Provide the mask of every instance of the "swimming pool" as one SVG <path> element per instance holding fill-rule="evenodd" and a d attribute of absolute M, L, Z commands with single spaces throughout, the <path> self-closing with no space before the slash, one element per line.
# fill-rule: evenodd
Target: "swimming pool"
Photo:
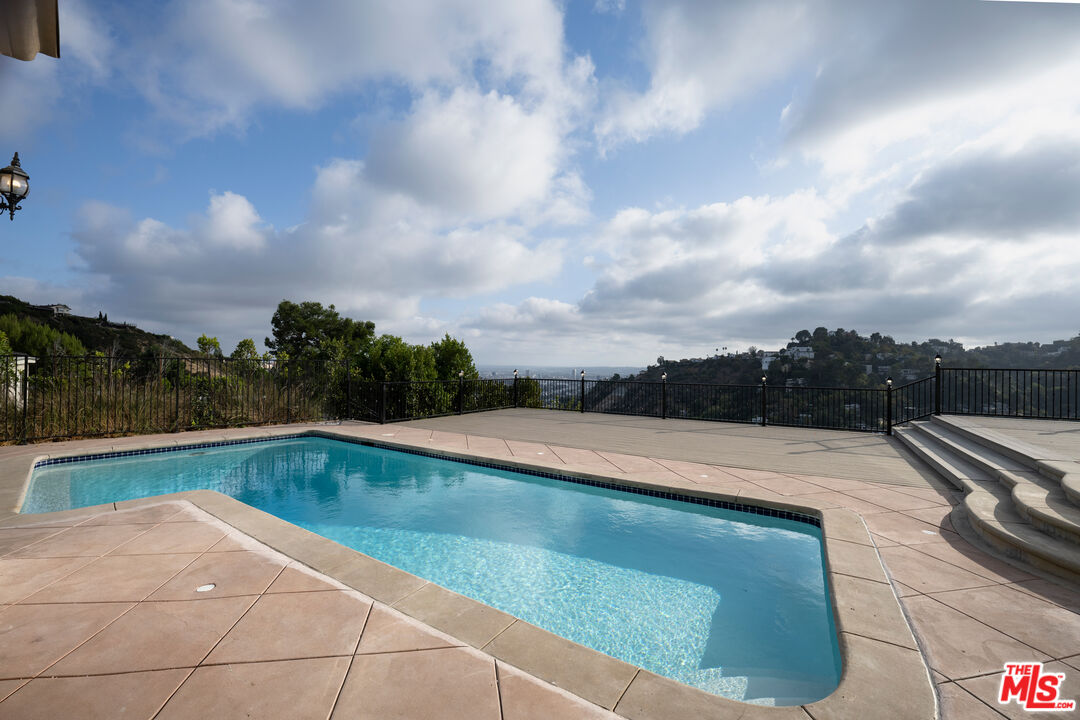
<path fill-rule="evenodd" d="M 823 565 L 820 529 L 809 523 L 635 494 L 317 437 L 294 438 L 41 466 L 34 471 L 22 512 L 46 512 L 195 489 L 212 489 L 577 642 L 652 671 L 731 699 L 788 705 L 812 702 L 833 692 L 840 678 L 840 658 Z"/>

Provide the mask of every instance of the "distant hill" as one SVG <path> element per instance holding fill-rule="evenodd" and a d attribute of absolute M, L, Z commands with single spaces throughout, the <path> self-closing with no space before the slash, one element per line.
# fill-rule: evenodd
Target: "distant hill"
<path fill-rule="evenodd" d="M 12 296 L 0 295 L 0 316 L 13 314 L 22 319 L 29 319 L 63 333 L 67 333 L 78 339 L 89 352 L 96 352 L 125 357 L 134 357 L 149 349 L 167 355 L 191 355 L 197 353 L 183 343 L 167 335 L 150 333 L 128 324 L 69 314 L 56 314 L 50 308 L 35 306 Z"/>
<path fill-rule="evenodd" d="M 951 340 L 930 339 L 922 342 L 902 343 L 876 332 L 867 336 L 843 329 L 830 330 L 820 327 L 813 331 L 801 330 L 782 348 L 763 350 L 752 348 L 747 352 L 675 361 L 658 358 L 656 363 L 628 379 L 659 381 L 665 372 L 668 382 L 733 384 L 760 384 L 763 374 L 770 385 L 837 387 L 880 387 L 890 376 L 898 386 L 933 374 L 935 355 L 941 354 L 944 367 L 989 368 L 1080 369 L 1080 336 L 1045 344 L 1034 342 L 1013 342 L 965 349 L 962 344 Z"/>

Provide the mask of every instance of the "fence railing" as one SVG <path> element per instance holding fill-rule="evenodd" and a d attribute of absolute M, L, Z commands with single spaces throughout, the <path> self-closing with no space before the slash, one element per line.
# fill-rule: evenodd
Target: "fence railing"
<path fill-rule="evenodd" d="M 1080 419 L 1080 370 L 1030 369 L 976 369 L 944 368 L 939 366 L 935 377 L 940 405 L 935 408 L 936 412 L 950 414 L 1071 420 Z"/>
<path fill-rule="evenodd" d="M 342 416 L 345 409 L 341 389 L 346 377 L 341 368 L 330 366 L 287 367 L 259 361 L 201 358 L 140 357 L 135 359 L 103 356 L 36 358 L 0 355 L 0 441 L 23 441 L 130 434 L 142 434 L 303 421 Z"/>
<path fill-rule="evenodd" d="M 1080 420 L 1080 370 L 1020 370 L 937 368 L 933 376 L 895 387 L 857 388 L 679 383 L 573 379 L 465 379 L 424 382 L 375 382 L 358 380 L 348 363 L 279 363 L 199 357 L 82 357 L 32 358 L 0 355 L 0 442 L 150 433 L 319 420 L 353 419 L 381 423 L 516 407 L 891 433 L 893 426 L 940 413 Z"/>

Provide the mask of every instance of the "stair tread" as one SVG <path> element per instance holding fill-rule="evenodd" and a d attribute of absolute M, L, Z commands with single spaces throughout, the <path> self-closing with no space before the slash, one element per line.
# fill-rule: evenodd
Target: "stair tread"
<path fill-rule="evenodd" d="M 920 451 L 931 454 L 934 460 L 948 468 L 952 478 L 945 478 L 949 480 L 955 480 L 954 485 L 958 483 L 966 489 L 966 481 L 982 481 L 997 482 L 987 472 L 952 452 L 932 438 L 922 434 L 899 430 L 895 433 L 916 450 L 917 455 Z"/>
<path fill-rule="evenodd" d="M 1035 471 L 1035 460 L 1030 464 L 1020 462 L 996 450 L 964 436 L 952 429 L 945 429 L 942 423 L 929 422 L 918 426 L 920 431 L 935 438 L 941 444 L 962 455 L 977 458 L 976 465 L 987 468 L 1017 472 Z"/>
<path fill-rule="evenodd" d="M 950 427 L 961 433 L 969 433 L 997 447 L 999 452 L 1019 454 L 1033 461 L 1070 461 L 1076 459 L 1059 450 L 1055 450 L 1023 441 L 995 429 L 981 426 L 977 420 L 953 416 L 936 416 L 934 420 L 936 424 Z"/>
<path fill-rule="evenodd" d="M 972 447 L 970 443 L 951 443 L 946 441 L 947 433 L 928 431 L 914 422 L 915 426 L 898 431 L 899 437 L 915 454 L 928 463 L 942 476 L 967 491 L 962 502 L 972 524 L 987 542 L 1011 549 L 1028 564 L 1059 569 L 1053 571 L 1064 576 L 1080 576 L 1080 509 L 1072 504 L 1065 482 L 1073 477 L 1067 475 L 1058 483 L 1033 469 L 1014 462 L 995 462 L 995 457 L 983 466 L 972 461 L 971 452 L 993 455 L 993 451 L 983 447 Z M 1080 490 L 1079 481 L 1073 489 Z"/>
<path fill-rule="evenodd" d="M 1024 520 L 1012 508 L 1001 508 L 998 499 L 986 493 L 972 492 L 965 497 L 963 503 L 971 522 L 984 528 L 1026 552 L 1076 573 L 1080 573 L 1080 548 L 1074 544 L 1045 534 Z"/>

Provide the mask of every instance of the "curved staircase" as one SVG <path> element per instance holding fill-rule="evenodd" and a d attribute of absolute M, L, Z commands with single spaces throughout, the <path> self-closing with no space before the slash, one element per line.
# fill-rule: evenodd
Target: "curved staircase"
<path fill-rule="evenodd" d="M 972 528 L 980 538 L 1004 554 L 1038 569 L 1075 582 L 1080 582 L 1080 465 L 1071 458 L 1031 445 L 978 425 L 977 421 L 955 416 L 938 416 L 930 420 L 916 421 L 894 429 L 894 435 L 947 481 L 965 492 L 962 506 Z"/>

